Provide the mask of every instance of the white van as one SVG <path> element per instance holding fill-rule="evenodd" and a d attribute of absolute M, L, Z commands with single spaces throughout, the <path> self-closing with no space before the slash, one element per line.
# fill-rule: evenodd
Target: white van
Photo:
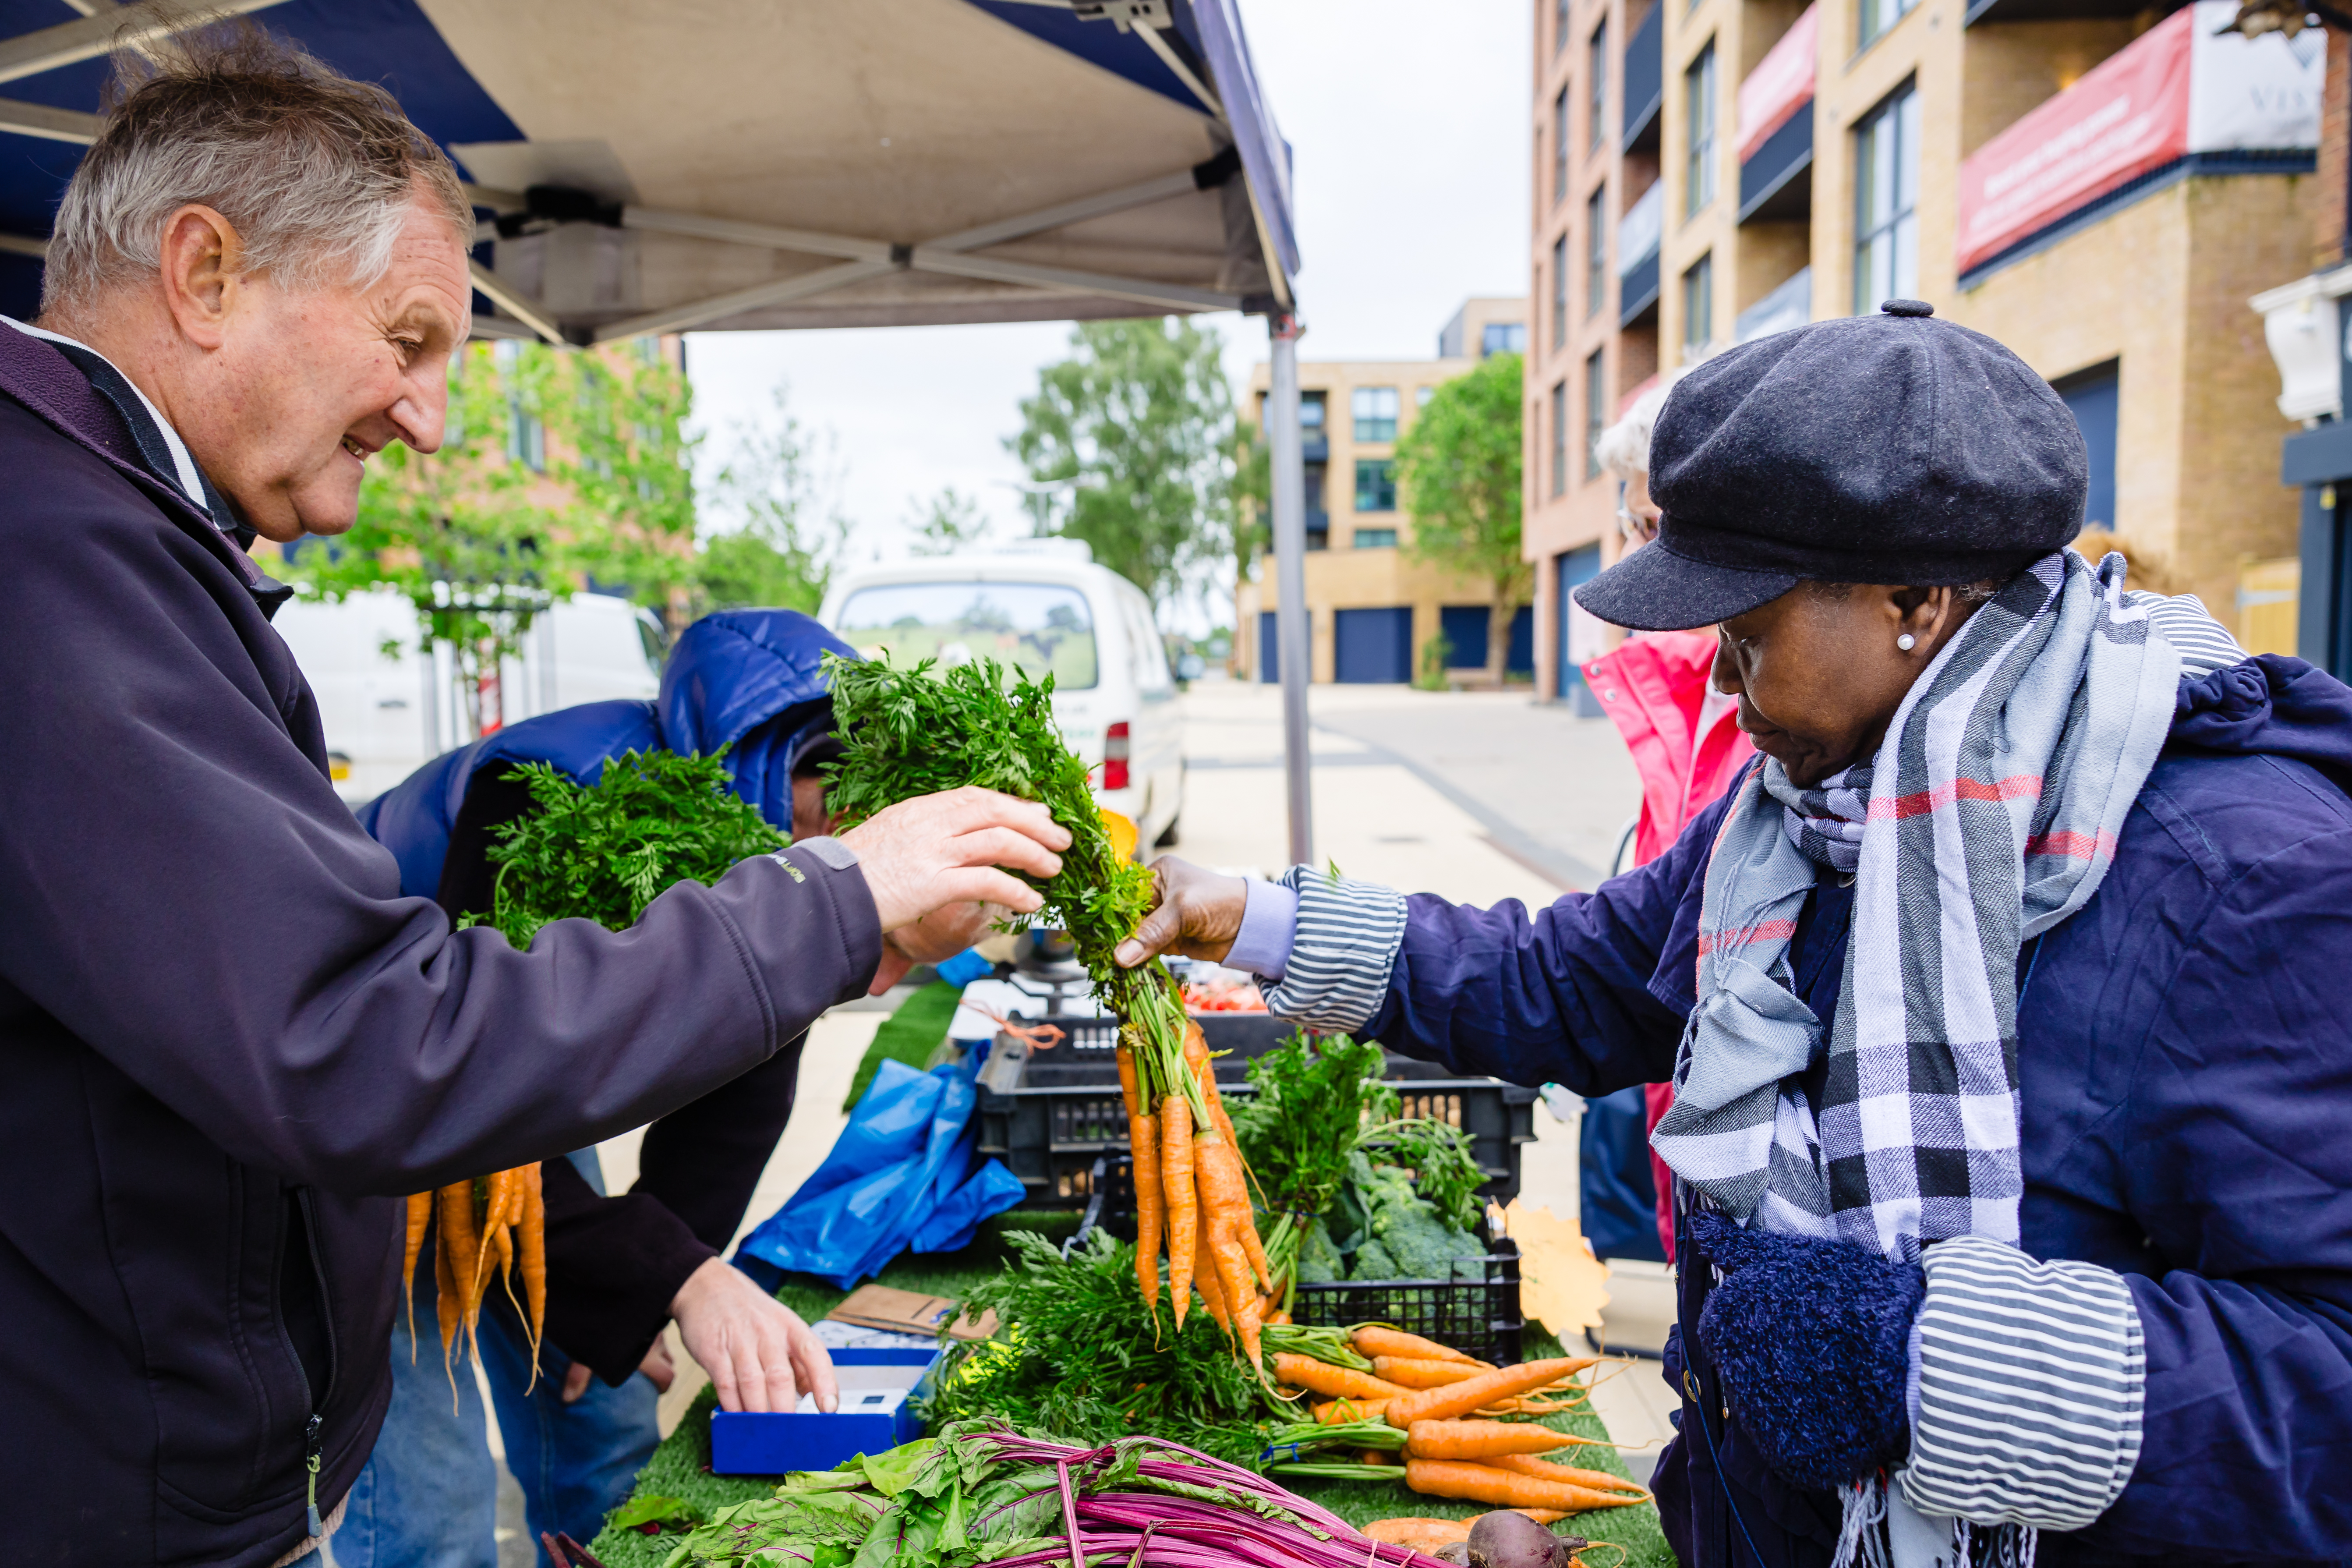
<path fill-rule="evenodd" d="M 388 588 L 329 604 L 299 596 L 282 606 L 272 624 L 288 643 L 320 702 L 335 787 L 354 806 L 399 783 L 425 761 L 470 740 L 447 648 L 419 652 L 417 612 L 404 595 Z M 648 611 L 617 596 L 580 593 L 540 614 L 524 637 L 522 658 L 505 661 L 498 700 L 505 723 L 573 704 L 617 698 L 649 700 L 656 695 L 667 636 Z"/>
<path fill-rule="evenodd" d="M 1125 578 L 1095 563 L 1083 542 L 1043 539 L 963 554 L 848 573 L 835 581 L 819 615 L 825 625 L 864 654 L 888 653 L 895 664 L 935 657 L 949 664 L 982 657 L 1055 679 L 1055 716 L 1066 741 L 1095 771 L 1096 794 L 1102 804 L 1138 823 L 1140 846 L 1173 844 L 1182 805 L 1184 771 L 1182 723 L 1166 654 L 1147 598 Z"/>

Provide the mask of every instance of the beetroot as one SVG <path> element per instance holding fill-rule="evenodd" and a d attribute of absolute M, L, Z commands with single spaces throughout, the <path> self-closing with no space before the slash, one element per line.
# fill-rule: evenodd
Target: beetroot
<path fill-rule="evenodd" d="M 1589 1543 L 1583 1538 L 1561 1537 L 1523 1514 L 1507 1510 L 1484 1514 L 1474 1522 L 1465 1544 L 1468 1568 L 1570 1568 L 1576 1550 Z"/>

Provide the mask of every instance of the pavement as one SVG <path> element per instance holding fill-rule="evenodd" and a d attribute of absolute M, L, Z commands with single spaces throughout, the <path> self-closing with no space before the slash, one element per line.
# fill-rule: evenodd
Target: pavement
<path fill-rule="evenodd" d="M 1353 876 L 1482 907 L 1514 899 L 1530 910 L 1602 880 L 1640 801 L 1631 758 L 1606 719 L 1578 719 L 1518 691 L 1432 693 L 1398 687 L 1318 686 L 1309 690 L 1315 858 Z M 1279 689 L 1223 680 L 1205 680 L 1184 695 L 1189 774 L 1175 853 L 1204 865 L 1257 874 L 1275 874 L 1287 862 Z M 845 1121 L 840 1108 L 856 1065 L 889 1006 L 887 998 L 834 1010 L 811 1029 L 793 1116 L 749 1205 L 744 1232 L 774 1212 L 823 1161 Z M 1673 1431 L 1666 1414 L 1676 1406 L 1653 1360 L 1633 1360 L 1598 1385 L 1594 1404 L 1640 1474 Z M 1612 1347 L 1655 1351 L 1673 1318 L 1671 1277 L 1660 1265 L 1613 1264 L 1603 1339 Z M 1523 1194 L 1564 1217 L 1577 1209 L 1576 1129 L 1538 1108 L 1538 1141 L 1524 1151 Z M 521 1568 L 534 1560 L 521 1530 L 520 1492 L 502 1476 L 499 1568 Z M 625 1191 L 635 1178 L 639 1133 L 629 1133 L 599 1146 L 609 1191 Z M 667 1433 L 706 1380 L 677 1342 L 669 1330 L 681 1376 L 660 1404 Z"/>

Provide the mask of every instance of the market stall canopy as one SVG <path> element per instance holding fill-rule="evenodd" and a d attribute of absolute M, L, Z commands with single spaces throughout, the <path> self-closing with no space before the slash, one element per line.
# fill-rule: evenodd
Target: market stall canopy
<path fill-rule="evenodd" d="M 1290 212 L 1288 153 L 1255 80 L 1234 0 L 700 0 L 657 6 L 618 0 L 211 0 L 204 14 L 247 13 L 352 77 L 383 82 L 471 177 L 482 220 L 475 258 L 480 331 L 589 342 L 662 331 L 1054 320 L 1222 310 L 1288 311 L 1297 258 Z M 110 48 L 165 34 L 196 7 L 165 2 L 112 7 L 107 0 L 0 0 L 0 309 L 23 317 L 36 309 L 40 253 L 59 194 L 97 125 Z"/>

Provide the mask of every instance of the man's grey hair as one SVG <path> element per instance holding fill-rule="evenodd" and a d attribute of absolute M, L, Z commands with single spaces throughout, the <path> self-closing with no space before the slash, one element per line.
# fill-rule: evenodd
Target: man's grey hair
<path fill-rule="evenodd" d="M 447 154 L 409 121 L 392 95 L 375 84 L 354 81 L 248 23 L 211 28 L 118 63 L 117 100 L 63 195 L 47 256 L 43 310 L 86 305 L 110 286 L 152 279 L 161 268 L 163 227 L 172 213 L 189 203 L 211 206 L 234 225 L 243 247 L 239 271 L 267 274 L 288 288 L 372 283 L 387 271 L 395 237 L 417 199 L 446 217 L 463 245 L 470 243 L 475 216 Z"/>
<path fill-rule="evenodd" d="M 1634 401 L 1622 416 L 1601 432 L 1592 448 L 1595 462 L 1620 479 L 1648 474 L 1650 447 L 1654 424 L 1675 384 L 1695 365 L 1696 361 L 1665 372 Z"/>

